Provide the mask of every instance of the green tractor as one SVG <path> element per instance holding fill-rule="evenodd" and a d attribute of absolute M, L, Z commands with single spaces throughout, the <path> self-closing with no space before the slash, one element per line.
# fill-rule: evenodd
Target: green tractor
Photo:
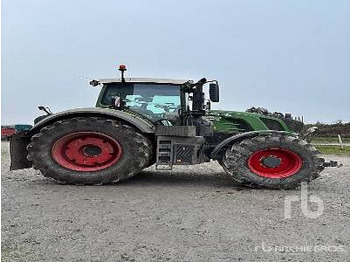
<path fill-rule="evenodd" d="M 93 86 L 102 86 L 96 107 L 74 109 L 53 114 L 44 107 L 39 107 L 47 113 L 37 118 L 34 126 L 30 131 L 19 134 L 11 142 L 11 170 L 33 167 L 41 171 L 43 175 L 54 179 L 61 183 L 84 185 L 98 185 L 118 182 L 132 177 L 155 163 L 156 169 L 172 169 L 174 165 L 192 165 L 216 160 L 231 178 L 248 187 L 276 189 L 289 189 L 297 187 L 303 181 L 308 182 L 318 177 L 324 166 L 324 160 L 315 148 L 300 138 L 298 133 L 303 126 L 302 122 L 294 120 L 289 115 L 210 110 L 210 102 L 219 102 L 219 86 L 216 80 L 209 81 L 204 78 L 196 82 L 184 80 L 125 78 L 126 66 L 120 65 L 121 78 L 93 80 L 89 83 Z"/>

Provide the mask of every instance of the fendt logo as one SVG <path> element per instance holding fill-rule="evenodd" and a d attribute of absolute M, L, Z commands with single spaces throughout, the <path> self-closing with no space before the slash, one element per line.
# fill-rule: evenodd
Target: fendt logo
<path fill-rule="evenodd" d="M 306 182 L 302 182 L 301 185 L 301 192 L 300 197 L 298 196 L 287 196 L 285 197 L 284 208 L 284 218 L 287 219 L 291 219 L 292 214 L 292 202 L 296 202 L 300 201 L 301 205 L 301 210 L 305 217 L 309 218 L 313 218 L 313 219 L 318 217 L 321 216 L 324 210 L 324 202 L 319 197 L 312 195 L 308 196 L 308 186 Z M 309 202 L 314 203 L 317 205 L 317 209 L 313 210 L 309 209 L 308 204 Z"/>

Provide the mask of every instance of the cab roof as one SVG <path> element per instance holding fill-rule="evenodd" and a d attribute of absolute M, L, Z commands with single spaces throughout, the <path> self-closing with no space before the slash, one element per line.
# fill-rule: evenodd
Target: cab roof
<path fill-rule="evenodd" d="M 166 84 L 170 84 L 179 85 L 183 84 L 189 80 L 174 79 L 170 79 L 150 78 L 125 78 L 125 82 L 130 83 L 147 83 Z M 121 78 L 108 78 L 104 79 L 99 79 L 98 82 L 102 84 L 117 83 L 118 83 L 122 82 Z"/>

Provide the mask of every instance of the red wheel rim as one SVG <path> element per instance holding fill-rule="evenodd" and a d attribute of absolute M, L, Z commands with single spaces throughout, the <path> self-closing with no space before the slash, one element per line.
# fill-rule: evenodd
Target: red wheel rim
<path fill-rule="evenodd" d="M 262 150 L 256 152 L 251 155 L 248 160 L 248 165 L 252 172 L 260 176 L 270 178 L 284 178 L 289 177 L 297 173 L 301 169 L 302 165 L 302 160 L 299 155 L 289 150 L 280 148 L 270 148 Z"/>
<path fill-rule="evenodd" d="M 92 132 L 77 132 L 65 136 L 56 141 L 52 148 L 51 154 L 54 160 L 60 165 L 68 169 L 72 170 L 85 172 L 92 171 L 96 171 L 108 168 L 118 162 L 122 155 L 122 149 L 119 143 L 114 139 L 104 134 Z"/>

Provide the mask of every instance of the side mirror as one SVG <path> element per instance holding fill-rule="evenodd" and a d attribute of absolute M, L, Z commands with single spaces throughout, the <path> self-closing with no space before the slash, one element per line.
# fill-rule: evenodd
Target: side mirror
<path fill-rule="evenodd" d="M 219 85 L 216 83 L 210 83 L 209 86 L 209 92 L 210 100 L 213 102 L 219 102 Z"/>

